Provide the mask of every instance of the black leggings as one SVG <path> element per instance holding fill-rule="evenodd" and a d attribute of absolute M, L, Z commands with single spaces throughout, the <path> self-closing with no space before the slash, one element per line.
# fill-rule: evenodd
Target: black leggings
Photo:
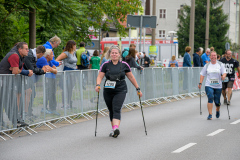
<path fill-rule="evenodd" d="M 104 92 L 103 95 L 104 95 L 104 99 L 109 111 L 110 120 L 112 123 L 112 119 L 116 119 L 121 120 L 121 109 L 126 96 L 126 93 L 118 93 Z"/>

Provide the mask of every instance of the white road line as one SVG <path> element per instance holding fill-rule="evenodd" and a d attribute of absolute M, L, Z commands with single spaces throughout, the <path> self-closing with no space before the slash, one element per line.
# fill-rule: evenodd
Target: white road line
<path fill-rule="evenodd" d="M 179 153 L 197 144 L 198 143 L 190 143 L 172 152 L 173 153 Z"/>
<path fill-rule="evenodd" d="M 220 129 L 216 130 L 216 131 L 209 134 L 206 136 L 213 136 L 225 130 L 226 129 Z"/>
<path fill-rule="evenodd" d="M 240 119 L 238 120 L 231 123 L 231 124 L 235 124 L 240 123 Z"/>

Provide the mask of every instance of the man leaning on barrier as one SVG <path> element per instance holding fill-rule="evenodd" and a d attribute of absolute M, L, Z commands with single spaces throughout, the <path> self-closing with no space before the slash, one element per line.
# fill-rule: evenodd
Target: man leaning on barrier
<path fill-rule="evenodd" d="M 28 48 L 28 44 L 24 42 L 19 42 L 13 47 L 9 53 L 7 53 L 0 63 L 0 74 L 16 74 L 14 75 L 20 74 L 31 77 L 33 75 L 33 71 L 31 70 L 24 70 L 23 67 L 24 61 L 23 63 L 23 59 L 26 55 L 27 56 L 29 50 Z M 22 88 L 21 90 L 22 85 L 18 83 L 16 87 L 16 84 L 9 84 L 9 87 L 13 85 L 13 87 L 12 91 L 15 93 L 14 91 L 17 90 L 17 109 L 15 109 L 15 105 L 11 106 L 10 110 L 14 111 L 13 112 L 13 113 L 7 113 L 8 116 L 10 120 L 12 120 L 13 125 L 15 126 L 16 123 L 15 123 L 17 119 L 17 126 L 20 127 L 27 126 L 27 124 L 23 121 L 21 112 L 19 113 L 21 108 L 19 108 L 21 93 Z M 7 100 L 8 99 L 3 99 L 3 96 L 5 97 L 6 95 L 2 95 L 6 93 L 1 93 L 0 97 L 1 99 L 1 101 Z M 8 106 L 5 106 L 5 108 L 6 112 L 10 112 Z M 2 115 L 3 108 L 2 104 L 0 110 L 0 115 Z"/>
<path fill-rule="evenodd" d="M 49 109 L 46 108 L 45 110 L 44 108 L 40 111 L 47 114 L 53 114 L 59 116 L 61 115 L 56 111 L 56 104 L 57 106 L 56 97 L 56 77 L 57 71 L 56 67 L 52 62 L 53 57 L 53 53 L 51 49 L 46 49 L 44 56 L 39 59 L 38 60 L 36 64 L 38 68 L 42 68 L 45 66 L 49 68 L 49 72 L 52 72 L 50 73 L 46 73 L 45 78 L 46 76 L 46 84 L 45 82 L 46 90 L 46 105 L 45 103 L 46 107 L 49 101 Z"/>
<path fill-rule="evenodd" d="M 38 68 L 36 64 L 38 59 L 40 58 L 45 54 L 46 50 L 44 46 L 41 45 L 36 48 L 32 49 L 29 50 L 28 54 L 29 55 L 24 58 L 24 69 L 29 70 L 27 69 L 33 70 L 34 75 L 29 79 L 26 80 L 25 91 L 25 100 L 26 98 L 25 105 L 25 115 L 28 117 L 24 117 L 28 120 L 33 121 L 33 117 L 35 117 L 32 113 L 32 108 L 33 100 L 35 97 L 35 89 L 34 82 L 35 84 L 38 78 L 38 77 L 36 76 L 45 74 L 51 68 L 49 68 L 46 66 L 45 66 L 41 69 L 42 68 Z"/>

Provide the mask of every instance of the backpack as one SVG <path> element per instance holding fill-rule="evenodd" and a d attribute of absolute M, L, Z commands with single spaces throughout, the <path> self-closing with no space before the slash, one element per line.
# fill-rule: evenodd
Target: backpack
<path fill-rule="evenodd" d="M 81 65 L 87 68 L 89 65 L 89 59 L 87 55 L 87 51 L 83 52 L 82 51 L 81 58 Z"/>
<path fill-rule="evenodd" d="M 125 57 L 129 54 L 129 48 L 124 48 L 124 50 L 122 52 L 122 60 L 125 61 Z"/>

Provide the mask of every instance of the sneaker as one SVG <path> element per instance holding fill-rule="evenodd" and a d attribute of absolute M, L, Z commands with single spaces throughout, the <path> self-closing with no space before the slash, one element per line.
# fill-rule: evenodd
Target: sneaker
<path fill-rule="evenodd" d="M 29 126 L 28 124 L 23 121 L 17 121 L 17 128 Z"/>
<path fill-rule="evenodd" d="M 230 101 L 227 101 L 227 105 L 230 105 Z"/>
<path fill-rule="evenodd" d="M 49 110 L 48 109 L 44 110 L 44 108 L 42 108 L 41 113 L 44 113 L 45 111 L 45 114 L 51 114 L 53 113 Z"/>
<path fill-rule="evenodd" d="M 212 115 L 210 113 L 209 116 L 208 115 L 207 120 L 212 120 Z"/>
<path fill-rule="evenodd" d="M 53 114 L 59 116 L 61 116 L 59 115 L 61 114 L 56 111 L 50 111 L 52 115 Z"/>
<path fill-rule="evenodd" d="M 120 131 L 117 127 L 113 132 L 113 136 L 111 137 L 117 138 L 120 133 Z"/>
<path fill-rule="evenodd" d="M 227 99 L 224 99 L 224 104 L 227 105 Z"/>
<path fill-rule="evenodd" d="M 113 137 L 114 133 L 113 130 L 112 130 L 109 135 L 109 137 Z"/>
<path fill-rule="evenodd" d="M 216 111 L 216 118 L 219 118 L 220 116 L 220 111 Z"/>

